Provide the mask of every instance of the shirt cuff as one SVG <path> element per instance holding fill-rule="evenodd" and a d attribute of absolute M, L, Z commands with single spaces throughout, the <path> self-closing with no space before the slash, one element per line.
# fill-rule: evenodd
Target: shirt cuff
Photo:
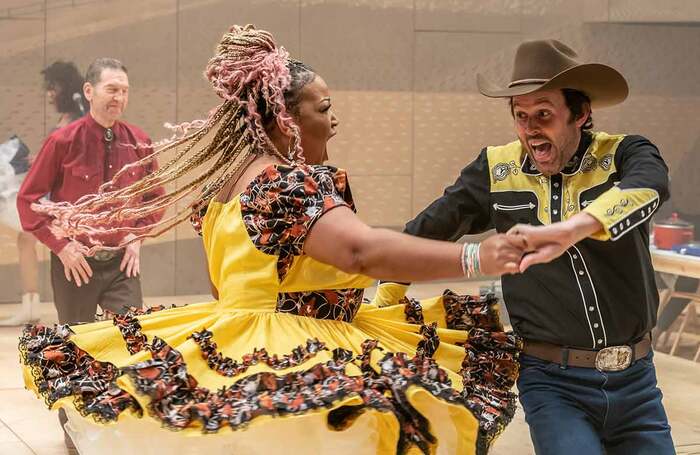
<path fill-rule="evenodd" d="M 602 194 L 584 210 L 598 220 L 603 226 L 602 230 L 590 237 L 600 241 L 610 240 L 616 240 L 650 218 L 660 203 L 659 193 L 655 190 L 646 188 L 622 189 L 615 187 Z"/>

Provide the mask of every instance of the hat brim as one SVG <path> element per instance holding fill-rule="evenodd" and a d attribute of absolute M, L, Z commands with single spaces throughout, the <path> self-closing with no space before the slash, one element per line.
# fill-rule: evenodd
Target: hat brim
<path fill-rule="evenodd" d="M 590 98 L 592 107 L 596 108 L 610 106 L 623 102 L 629 94 L 629 88 L 626 80 L 618 71 L 607 65 L 596 63 L 589 63 L 575 66 L 563 71 L 544 83 L 535 83 L 518 85 L 506 88 L 498 87 L 480 74 L 477 74 L 477 85 L 479 92 L 488 97 L 497 98 L 505 98 L 532 93 L 540 90 L 559 89 L 567 88 L 582 91 Z"/>

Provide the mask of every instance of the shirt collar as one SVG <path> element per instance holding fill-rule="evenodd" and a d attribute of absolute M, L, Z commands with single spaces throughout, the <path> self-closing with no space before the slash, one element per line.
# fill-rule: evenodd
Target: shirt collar
<path fill-rule="evenodd" d="M 85 122 L 87 129 L 88 134 L 91 139 L 97 142 L 104 142 L 105 132 L 106 128 L 101 125 L 94 119 L 90 113 L 85 115 Z M 111 127 L 114 137 L 111 143 L 115 143 L 120 122 L 116 121 L 114 125 Z"/>
<path fill-rule="evenodd" d="M 592 141 L 592 134 L 585 130 L 582 134 L 580 142 L 576 152 L 566 165 L 561 171 L 562 174 L 569 175 L 575 174 L 579 171 L 584 160 L 583 159 Z M 531 161 L 528 154 L 524 153 L 524 158 L 521 165 L 521 170 L 524 174 L 534 176 L 542 175 L 541 173 Z"/>

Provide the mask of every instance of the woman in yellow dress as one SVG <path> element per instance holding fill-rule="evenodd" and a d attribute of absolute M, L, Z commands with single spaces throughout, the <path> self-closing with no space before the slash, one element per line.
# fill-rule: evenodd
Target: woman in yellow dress
<path fill-rule="evenodd" d="M 390 284 L 381 289 L 382 300 L 363 304 L 363 290 L 379 279 L 412 281 L 459 277 L 464 275 L 515 273 L 522 253 L 521 238 L 496 235 L 477 245 L 433 241 L 366 226 L 357 218 L 345 171 L 321 164 L 327 159 L 326 144 L 338 127 L 325 81 L 307 66 L 290 58 L 268 32 L 235 25 L 223 38 L 205 73 L 223 102 L 205 121 L 184 125 L 154 155 L 178 148 L 176 157 L 135 185 L 114 191 L 107 185 L 100 193 L 71 204 L 41 204 L 34 209 L 54 215 L 54 234 L 90 241 L 85 252 L 122 246 L 99 243 L 113 221 L 160 211 L 196 192 L 198 202 L 155 225 L 121 229 L 139 238 L 156 235 L 188 218 L 202 232 L 215 301 L 158 311 L 154 308 L 77 326 L 26 326 L 19 343 L 27 387 L 45 399 L 49 407 L 66 409 L 69 419 L 66 427 L 80 453 L 204 453 L 208 454 L 271 453 L 309 454 L 484 453 L 512 417 L 515 405 L 511 388 L 516 377 L 520 341 L 511 333 L 504 333 L 491 297 L 460 296 L 447 291 L 441 296 L 420 302 L 403 298 L 397 305 L 382 305 L 391 300 Z M 145 192 L 187 175 L 192 181 L 146 204 L 132 205 Z"/>

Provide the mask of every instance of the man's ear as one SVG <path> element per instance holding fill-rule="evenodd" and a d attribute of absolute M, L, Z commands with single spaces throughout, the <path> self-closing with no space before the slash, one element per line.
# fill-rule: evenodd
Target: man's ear
<path fill-rule="evenodd" d="M 93 87 L 89 82 L 85 82 L 83 86 L 83 92 L 88 102 L 92 102 L 93 92 L 94 88 Z"/>
<path fill-rule="evenodd" d="M 582 108 L 582 112 L 575 122 L 578 129 L 579 128 L 580 129 L 588 120 L 591 115 L 592 112 L 590 104 L 590 103 L 585 102 L 587 103 L 583 103 Z"/>

